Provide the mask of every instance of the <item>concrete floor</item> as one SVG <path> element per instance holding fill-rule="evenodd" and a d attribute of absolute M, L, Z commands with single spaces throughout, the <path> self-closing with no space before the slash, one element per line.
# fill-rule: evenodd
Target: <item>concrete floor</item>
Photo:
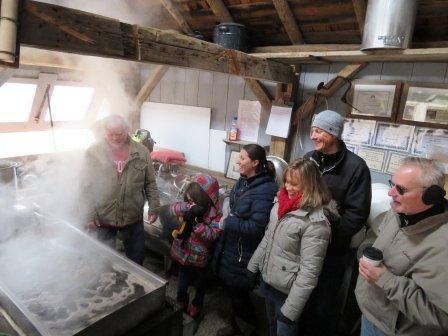
<path fill-rule="evenodd" d="M 230 323 L 231 303 L 223 288 L 217 279 L 210 273 L 209 277 L 208 288 L 204 304 L 204 316 L 195 335 L 196 336 L 213 336 L 220 328 L 224 327 Z M 164 264 L 163 257 L 148 251 L 145 259 L 144 266 L 151 271 L 168 280 L 167 296 L 175 299 L 176 293 L 177 279 L 175 275 L 167 276 L 164 270 Z M 255 304 L 257 316 L 260 317 L 257 335 L 262 336 L 266 335 L 267 327 L 263 324 L 265 323 L 264 312 L 264 301 L 259 297 L 254 295 Z"/>

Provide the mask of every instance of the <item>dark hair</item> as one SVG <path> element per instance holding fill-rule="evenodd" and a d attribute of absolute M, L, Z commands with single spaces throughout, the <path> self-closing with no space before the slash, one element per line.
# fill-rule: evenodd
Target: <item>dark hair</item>
<path fill-rule="evenodd" d="M 212 206 L 214 206 L 213 202 L 209 196 L 202 188 L 199 183 L 195 182 L 190 182 L 186 189 L 184 193 L 184 199 L 186 202 L 190 199 L 197 205 L 198 205 L 204 208 L 206 214 L 209 211 Z"/>
<path fill-rule="evenodd" d="M 276 175 L 274 164 L 266 159 L 266 153 L 263 147 L 257 144 L 248 144 L 243 146 L 243 148 L 247 153 L 249 157 L 252 161 L 256 160 L 260 161 L 256 169 L 257 174 L 264 173 L 268 175 L 273 179 L 275 179 Z"/>

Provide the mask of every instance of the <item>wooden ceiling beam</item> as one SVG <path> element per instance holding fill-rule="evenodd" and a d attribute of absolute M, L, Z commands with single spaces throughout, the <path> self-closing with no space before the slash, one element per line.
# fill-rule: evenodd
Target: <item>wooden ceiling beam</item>
<path fill-rule="evenodd" d="M 294 72 L 290 66 L 274 61 L 270 61 L 238 51 L 227 49 L 221 46 L 176 33 L 122 23 L 116 20 L 64 7 L 27 0 L 24 0 L 24 5 L 21 24 L 21 33 L 20 40 L 21 46 L 25 45 L 41 49 L 53 50 L 78 54 L 113 58 L 148 63 L 152 63 L 226 73 L 252 78 L 276 82 L 291 83 L 294 79 Z"/>
<path fill-rule="evenodd" d="M 294 44 L 304 44 L 304 39 L 296 20 L 292 11 L 288 4 L 287 0 L 272 0 L 279 17 L 293 45 Z"/>
<path fill-rule="evenodd" d="M 359 28 L 361 35 L 362 36 L 365 23 L 365 19 L 367 6 L 367 1 L 365 0 L 352 0 L 353 5 L 356 18 Z"/>
<path fill-rule="evenodd" d="M 161 0 L 162 5 L 164 6 L 178 24 L 181 28 L 184 33 L 189 34 L 193 34 L 193 31 L 181 13 L 178 9 L 175 3 L 174 3 L 170 0 Z"/>
<path fill-rule="evenodd" d="M 234 22 L 234 20 L 232 16 L 227 8 L 224 4 L 222 0 L 206 0 L 207 2 L 214 14 L 221 23 L 226 22 Z"/>
<path fill-rule="evenodd" d="M 401 50 L 380 50 L 370 51 L 348 50 L 329 51 L 317 52 L 310 51 L 290 52 L 258 53 L 253 53 L 250 55 L 261 57 L 269 60 L 273 60 L 287 64 L 291 64 L 300 63 L 304 64 L 309 63 L 316 63 L 316 59 L 321 61 L 332 62 L 446 62 L 448 58 L 448 48 L 442 48 L 409 49 Z"/>

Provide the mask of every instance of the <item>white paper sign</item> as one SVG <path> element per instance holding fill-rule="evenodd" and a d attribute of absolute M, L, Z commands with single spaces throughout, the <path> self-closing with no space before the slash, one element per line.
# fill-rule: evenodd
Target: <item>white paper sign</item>
<path fill-rule="evenodd" d="M 372 139 L 374 134 L 375 129 L 376 121 L 372 120 L 348 119 L 346 119 L 344 123 L 343 133 L 342 134 L 342 139 L 346 142 L 352 143 L 353 144 L 370 145 Z"/>
<path fill-rule="evenodd" d="M 385 123 L 377 122 L 376 132 L 373 141 L 373 146 L 385 149 L 390 149 L 398 151 L 402 151 L 406 152 L 409 150 L 413 136 L 415 126 L 405 125 L 401 125 Z"/>
<path fill-rule="evenodd" d="M 439 154 L 448 155 L 448 130 L 436 129 L 422 128 L 418 128 L 415 133 L 413 144 L 413 148 L 412 153 L 420 155 L 425 154 L 431 155 L 434 154 Z"/>
<path fill-rule="evenodd" d="M 257 101 L 239 100 L 238 115 L 238 126 L 240 134 L 240 140 L 242 140 L 257 143 L 258 141 L 258 135 L 260 122 L 261 110 L 261 104 Z"/>
<path fill-rule="evenodd" d="M 271 111 L 266 131 L 267 134 L 283 138 L 287 138 L 289 130 L 292 108 L 283 106 L 278 106 L 272 105 Z"/>

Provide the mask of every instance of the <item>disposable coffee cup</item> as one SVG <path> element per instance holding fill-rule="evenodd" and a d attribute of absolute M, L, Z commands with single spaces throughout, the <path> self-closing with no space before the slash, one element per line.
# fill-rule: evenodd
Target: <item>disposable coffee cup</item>
<path fill-rule="evenodd" d="M 363 251 L 363 259 L 367 261 L 373 265 L 374 266 L 378 267 L 381 263 L 383 259 L 383 255 L 382 251 L 376 248 L 371 246 L 372 247 L 366 247 Z"/>

